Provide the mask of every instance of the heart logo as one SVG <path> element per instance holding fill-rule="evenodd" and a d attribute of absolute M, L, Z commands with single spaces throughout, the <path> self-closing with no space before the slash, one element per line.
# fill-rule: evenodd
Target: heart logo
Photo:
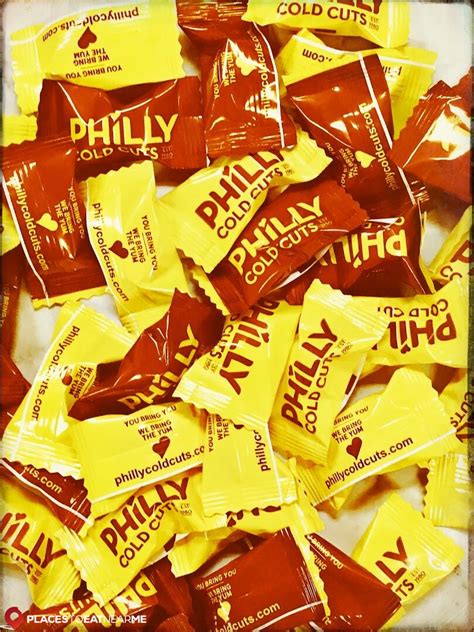
<path fill-rule="evenodd" d="M 72 377 L 70 373 L 66 373 L 63 377 L 62 379 L 62 383 L 65 385 L 70 385 L 72 381 Z"/>
<path fill-rule="evenodd" d="M 357 459 L 361 449 L 362 445 L 362 440 L 358 437 L 354 437 L 351 443 L 346 447 L 346 451 L 349 455 L 353 456 L 354 459 Z"/>
<path fill-rule="evenodd" d="M 225 622 L 227 623 L 229 620 L 229 615 L 231 608 L 231 604 L 226 601 L 222 601 L 224 602 L 220 602 L 219 607 L 217 611 L 218 616 Z"/>
<path fill-rule="evenodd" d="M 371 164 L 375 159 L 375 157 L 368 154 L 362 151 L 359 150 L 355 152 L 355 157 L 356 159 L 364 169 L 370 166 Z"/>
<path fill-rule="evenodd" d="M 153 451 L 163 458 L 170 444 L 170 440 L 168 436 L 164 436 L 160 438 L 159 442 L 155 443 L 152 447 Z"/>
<path fill-rule="evenodd" d="M 51 214 L 49 213 L 44 213 L 40 219 L 36 222 L 37 224 L 38 225 L 46 229 L 51 232 L 57 231 L 58 227 L 58 222 L 52 219 Z"/>
<path fill-rule="evenodd" d="M 244 425 L 240 424 L 234 424 L 234 428 L 237 430 L 243 429 L 244 427 Z"/>
<path fill-rule="evenodd" d="M 129 253 L 127 249 L 125 248 L 120 240 L 118 240 L 114 242 L 114 244 L 108 249 L 112 252 L 119 257 L 123 259 L 127 258 Z"/>
<path fill-rule="evenodd" d="M 82 49 L 87 49 L 89 45 L 95 43 L 97 40 L 97 36 L 91 31 L 90 27 L 87 27 L 83 34 L 81 36 L 78 41 L 78 46 Z"/>
<path fill-rule="evenodd" d="M 249 60 L 244 54 L 240 54 L 236 57 L 235 62 L 236 66 L 240 69 L 242 75 L 247 76 L 257 68 L 255 61 Z"/>

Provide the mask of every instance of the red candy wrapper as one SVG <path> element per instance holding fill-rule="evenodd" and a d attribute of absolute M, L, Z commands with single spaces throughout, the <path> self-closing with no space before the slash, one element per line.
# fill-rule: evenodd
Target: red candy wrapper
<path fill-rule="evenodd" d="M 224 321 L 222 316 L 212 305 L 202 303 L 197 299 L 176 290 L 168 311 L 161 320 L 144 331 L 119 365 L 100 365 L 95 383 L 85 396 L 79 398 L 70 411 L 70 416 L 81 420 L 106 414 L 122 414 L 127 415 L 131 412 L 153 404 L 170 401 L 173 392 L 182 375 L 197 358 L 206 353 L 216 344 L 220 337 Z"/>
<path fill-rule="evenodd" d="M 175 169 L 206 167 L 206 157 L 201 106 L 200 83 L 198 77 L 187 77 L 156 84 L 147 84 L 108 91 L 58 81 L 44 80 L 40 98 L 38 117 L 38 138 L 53 136 L 69 136 L 75 142 L 78 152 L 77 176 L 82 179 L 137 161 L 149 158 Z"/>
<path fill-rule="evenodd" d="M 166 630 L 171 628 L 158 626 L 174 619 L 178 621 L 187 621 L 190 626 L 188 617 L 192 618 L 192 604 L 187 583 L 183 578 L 175 578 L 172 573 L 170 564 L 166 558 L 140 572 L 125 590 L 104 606 L 100 606 L 93 598 L 90 592 L 78 589 L 73 601 L 41 611 L 34 605 L 26 612 L 22 614 L 20 626 L 14 628 L 19 632 L 61 632 L 65 630 L 87 632 L 99 632 L 105 629 L 119 629 L 124 632 L 138 631 L 154 632 L 158 629 Z M 172 629 L 187 631 L 195 628 L 176 627 Z"/>
<path fill-rule="evenodd" d="M 240 235 L 225 259 L 206 277 L 230 313 L 243 313 L 262 296 L 266 295 L 321 250 L 362 223 L 368 216 L 360 207 L 334 180 L 320 180 L 311 183 L 293 186 L 272 201 L 265 204 L 258 212 Z"/>
<path fill-rule="evenodd" d="M 316 141 L 335 160 L 329 169 L 337 180 L 372 217 L 393 217 L 408 209 L 416 202 L 404 173 L 396 165 L 389 155 L 392 145 L 393 128 L 390 96 L 382 66 L 377 56 L 373 55 L 327 71 L 287 86 L 288 94 L 301 115 L 302 122 Z"/>
<path fill-rule="evenodd" d="M 449 194 L 468 204 L 471 200 L 470 185 L 470 102 L 465 98 L 467 91 L 467 79 L 463 79 L 458 85 L 452 88 L 442 81 L 434 85 L 420 100 L 406 126 L 402 131 L 391 152 L 391 159 L 408 173 L 422 181 L 426 184 Z"/>
<path fill-rule="evenodd" d="M 283 529 L 248 553 L 230 562 L 215 572 L 204 577 L 194 576 L 191 581 L 205 621 L 205 629 L 211 632 L 225 632 L 233 630 L 260 630 L 285 631 L 313 620 L 321 620 L 324 616 L 324 609 L 301 553 L 293 538 L 289 529 Z"/>
<path fill-rule="evenodd" d="M 2 337 L 2 348 L 9 353 L 13 347 L 16 325 L 18 302 L 20 292 L 25 260 L 21 247 L 17 247 L 9 251 L 1 257 L 1 286 L 2 290 L 1 301 L 1 318 L 0 325 Z"/>
<path fill-rule="evenodd" d="M 369 632 L 379 630 L 395 613 L 400 607 L 400 598 L 389 588 L 368 571 L 333 545 L 316 534 L 312 534 L 305 536 L 310 544 L 310 549 L 314 556 L 316 565 L 320 570 L 320 574 L 328 600 L 330 615 L 320 620 L 313 620 L 320 629 L 337 631 L 348 630 L 353 630 Z"/>
<path fill-rule="evenodd" d="M 181 27 L 199 48 L 205 107 L 205 135 L 208 152 L 211 157 L 236 154 L 243 155 L 270 149 L 276 149 L 296 144 L 296 127 L 280 105 L 278 78 L 272 51 L 267 39 L 259 28 L 240 19 L 246 7 L 242 0 L 213 0 L 206 2 L 199 0 L 178 0 L 178 20 Z"/>
<path fill-rule="evenodd" d="M 357 229 L 353 233 L 338 240 L 302 276 L 290 285 L 285 297 L 291 304 L 302 304 L 305 293 L 315 278 L 345 293 L 360 296 L 398 297 L 432 293 L 434 288 L 421 258 L 420 251 L 422 235 L 421 218 L 419 208 L 415 206 L 398 218 L 370 220 Z"/>
<path fill-rule="evenodd" d="M 40 301 L 36 305 L 61 303 L 70 298 L 86 297 L 103 291 L 105 281 L 87 237 L 85 209 L 74 177 L 77 151 L 70 139 L 60 138 L 40 141 L 27 141 L 19 145 L 11 145 L 3 150 L 4 193 L 15 222 L 29 267 L 26 276 L 27 286 L 34 300 Z"/>
<path fill-rule="evenodd" d="M 0 374 L 0 410 L 1 414 L 0 421 L 0 438 L 2 437 L 6 427 L 19 405 L 30 388 L 30 385 L 13 361 L 7 351 L 6 346 L 2 345 L 0 352 L 1 365 Z"/>

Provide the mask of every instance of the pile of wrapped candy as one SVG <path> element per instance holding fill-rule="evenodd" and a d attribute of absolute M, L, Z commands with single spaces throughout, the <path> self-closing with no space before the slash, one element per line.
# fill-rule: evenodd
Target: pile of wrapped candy
<path fill-rule="evenodd" d="M 153 631 L 308 630 L 376 630 L 396 623 L 411 605 L 458 567 L 464 552 L 440 527 L 468 529 L 469 467 L 467 448 L 474 395 L 467 371 L 468 301 L 471 215 L 469 174 L 471 81 L 469 73 L 455 86 L 432 82 L 437 54 L 408 45 L 410 3 L 381 0 L 290 1 L 269 0 L 144 0 L 137 3 L 94 8 L 15 32 L 10 41 L 16 97 L 21 115 L 4 117 L 2 255 L 2 562 L 19 566 L 25 573 L 34 605 L 9 621 L 17 630 L 78 631 L 112 628 Z M 326 516 L 340 514 L 356 483 L 414 465 L 426 471 L 423 511 L 418 511 L 397 493 L 384 498 L 354 550 L 344 552 L 322 536 Z M 30 385 L 13 362 L 18 296 L 23 282 L 36 309 L 61 306 L 49 347 Z M 426 216 L 441 206 L 457 214 L 459 221 L 428 268 L 420 256 Z M 106 292 L 114 298 L 115 321 L 80 301 Z M 184 76 L 181 41 L 200 74 Z M 373 381 L 380 386 L 362 398 L 360 387 Z M 171 181 L 175 186 L 158 198 L 156 186 Z"/>

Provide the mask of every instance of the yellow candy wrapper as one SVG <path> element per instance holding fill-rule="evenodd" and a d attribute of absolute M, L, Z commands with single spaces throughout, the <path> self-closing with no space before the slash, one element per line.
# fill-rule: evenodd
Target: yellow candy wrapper
<path fill-rule="evenodd" d="M 9 460 L 33 465 L 38 469 L 42 468 L 68 476 L 80 479 L 80 467 L 76 455 L 66 431 L 74 422 L 67 414 L 77 399 L 87 391 L 95 380 L 97 365 L 121 360 L 134 343 L 134 338 L 122 327 L 103 315 L 82 305 L 66 304 L 59 313 L 64 325 L 56 334 L 29 390 L 6 429 L 3 438 L 3 456 Z"/>
<path fill-rule="evenodd" d="M 248 430 L 255 430 L 261 434 L 268 422 L 278 386 L 294 336 L 300 312 L 299 308 L 289 305 L 284 301 L 262 299 L 244 315 L 231 315 L 226 319 L 221 339 L 210 352 L 200 357 L 183 376 L 173 395 L 226 419 L 230 419 L 236 424 L 243 424 Z"/>
<path fill-rule="evenodd" d="M 450 453 L 429 461 L 428 468 L 428 481 L 426 487 L 424 499 L 424 516 L 432 521 L 434 525 L 467 530 L 469 528 L 471 483 L 470 478 L 470 465 L 467 450 L 467 445 L 464 445 L 464 454 Z"/>
<path fill-rule="evenodd" d="M 456 437 L 461 443 L 458 452 L 463 452 L 463 444 L 467 445 L 469 440 L 474 437 L 472 414 L 474 403 L 474 379 L 471 378 L 470 387 L 468 380 L 468 374 L 466 370 L 457 370 L 453 378 L 446 386 L 440 395 L 440 399 L 444 406 L 450 418 L 451 425 L 456 429 Z"/>
<path fill-rule="evenodd" d="M 271 444 L 268 428 L 264 427 L 261 431 L 248 430 L 242 425 L 235 425 L 230 421 L 222 418 L 218 415 L 209 415 L 207 421 L 207 443 L 203 463 L 203 502 L 206 515 L 221 514 L 288 503 L 296 500 L 296 488 L 291 478 L 291 486 L 281 484 L 277 468 L 277 463 Z"/>
<path fill-rule="evenodd" d="M 184 538 L 176 541 L 168 555 L 174 577 L 179 577 L 190 574 L 196 571 L 212 557 L 227 547 L 230 543 L 243 537 L 242 533 L 225 528 L 216 530 L 210 534 L 204 533 L 191 533 Z"/>
<path fill-rule="evenodd" d="M 405 1 L 381 0 L 338 0 L 334 1 L 324 0 L 286 0 L 249 0 L 247 11 L 242 18 L 263 25 L 274 24 L 299 29 L 304 28 L 323 31 L 342 36 L 355 36 L 364 38 L 382 47 L 398 47 L 407 43 L 409 32 L 410 3 Z"/>
<path fill-rule="evenodd" d="M 82 473 L 89 498 L 93 504 L 115 496 L 131 492 L 136 489 L 176 475 L 202 464 L 204 451 L 205 426 L 198 416 L 194 415 L 189 405 L 179 402 L 175 404 L 149 406 L 127 416 L 114 414 L 88 419 L 77 424 L 71 428 L 71 438 L 82 467 Z"/>
<path fill-rule="evenodd" d="M 305 475 L 301 477 L 316 505 L 336 495 L 373 474 L 395 470 L 416 463 L 421 459 L 439 456 L 455 448 L 458 442 L 453 435 L 455 431 L 451 424 L 437 393 L 426 376 L 419 372 L 404 368 L 395 372 L 385 390 L 380 395 L 370 395 L 346 409 L 336 418 L 330 444 L 327 466 L 316 466 L 305 469 Z M 430 420 L 423 423 L 419 420 Z"/>
<path fill-rule="evenodd" d="M 470 274 L 473 274 L 471 260 L 471 252 L 474 245 L 470 239 L 472 224 L 472 207 L 467 208 L 462 217 L 450 233 L 449 235 L 429 267 L 434 282 L 439 285 L 443 285 L 456 278 L 461 278 Z"/>
<path fill-rule="evenodd" d="M 156 312 L 156 305 L 161 302 L 169 307 L 174 290 L 187 291 L 187 284 L 182 265 L 173 244 L 172 230 L 155 206 L 155 196 L 156 188 L 152 161 L 145 161 L 86 180 L 87 223 L 89 238 L 115 301 L 120 317 L 150 309 Z"/>
<path fill-rule="evenodd" d="M 352 557 L 380 580 L 391 588 L 401 599 L 403 607 L 412 603 L 421 597 L 453 571 L 463 558 L 464 552 L 456 543 L 438 529 L 398 495 L 393 494 L 378 510 L 366 531 L 355 547 Z"/>
<path fill-rule="evenodd" d="M 13 33 L 11 43 L 15 88 L 19 107 L 23 113 L 30 114 L 37 110 L 43 78 L 66 80 L 80 85 L 110 90 L 128 85 L 159 82 L 184 76 L 181 57 L 175 4 L 173 0 L 143 0 L 132 4 L 95 6 L 66 16 L 54 22 L 27 27 Z"/>
<path fill-rule="evenodd" d="M 81 582 L 79 574 L 55 535 L 56 531 L 62 527 L 61 523 L 37 498 L 24 491 L 18 486 L 3 481 L 2 485 L 1 546 L 2 560 L 6 563 L 13 563 L 25 571 L 33 602 L 40 608 L 47 608 L 70 600 L 74 591 Z"/>
<path fill-rule="evenodd" d="M 388 329 L 382 339 L 367 356 L 368 362 L 384 365 L 422 364 L 437 363 L 458 368 L 467 367 L 468 305 L 469 295 L 467 278 L 452 280 L 433 295 L 421 295 L 409 298 L 390 298 L 382 299 L 378 310 L 390 317 Z"/>
<path fill-rule="evenodd" d="M 276 62 L 284 84 L 289 85 L 300 80 L 338 66 L 350 63 L 366 56 L 377 54 L 382 64 L 391 98 L 394 129 L 394 138 L 398 138 L 399 133 L 406 123 L 418 101 L 431 85 L 437 53 L 428 50 L 406 46 L 398 48 L 388 48 L 353 51 L 338 50 L 328 46 L 309 30 L 303 29 L 292 37 L 279 53 Z"/>
<path fill-rule="evenodd" d="M 334 419 L 347 402 L 360 374 L 368 351 L 384 335 L 389 319 L 376 311 L 380 299 L 347 296 L 316 279 L 306 293 L 301 316 L 298 336 L 292 347 L 288 363 L 281 381 L 270 421 L 270 434 L 273 445 L 277 450 L 326 466 Z"/>
<path fill-rule="evenodd" d="M 34 140 L 36 136 L 37 128 L 36 118 L 32 116 L 16 115 L 4 115 L 2 118 L 2 132 L 1 145 L 5 147 L 11 144 L 15 144 L 20 143 L 26 140 Z M 5 254 L 19 245 L 20 241 L 17 230 L 10 211 L 7 205 L 2 203 L 1 236 L 1 255 Z"/>
<path fill-rule="evenodd" d="M 180 220 L 176 228 L 176 246 L 207 272 L 211 272 L 227 253 L 239 235 L 264 202 L 270 189 L 294 183 L 309 181 L 319 175 L 331 161 L 322 149 L 304 132 L 299 128 L 295 147 L 278 151 L 265 151 L 235 159 L 226 158 L 218 159 L 208 167 L 199 171 L 158 201 L 167 214 L 171 223 L 177 215 Z"/>

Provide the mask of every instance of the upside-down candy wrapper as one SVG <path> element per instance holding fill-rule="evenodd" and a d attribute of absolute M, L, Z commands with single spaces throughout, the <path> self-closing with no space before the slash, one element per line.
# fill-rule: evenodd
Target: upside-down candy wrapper
<path fill-rule="evenodd" d="M 58 532 L 58 537 L 79 570 L 83 579 L 96 600 L 103 605 L 124 589 L 142 568 L 153 562 L 168 541 L 177 533 L 188 533 L 194 531 L 205 531 L 225 526 L 225 515 L 206 519 L 203 513 L 201 497 L 201 474 L 198 472 L 192 475 L 184 475 L 171 481 L 163 481 L 139 490 L 119 508 L 96 521 L 84 538 L 65 528 Z"/>
<path fill-rule="evenodd" d="M 468 324 L 468 277 L 454 279 L 434 294 L 403 298 L 395 298 L 381 299 L 378 309 L 390 317 L 388 328 L 382 339 L 368 355 L 368 362 L 384 365 L 397 365 L 423 363 L 427 364 L 436 362 L 445 365 L 460 368 L 467 366 L 468 355 L 467 348 Z"/>
<path fill-rule="evenodd" d="M 89 179 L 85 182 L 87 215 L 87 227 L 90 241 L 116 303 L 120 317 L 154 308 L 158 302 L 169 303 L 176 288 L 186 291 L 187 285 L 180 259 L 174 247 L 171 230 L 155 208 L 156 188 L 152 161 L 145 161 Z"/>
<path fill-rule="evenodd" d="M 248 430 L 243 426 L 222 418 L 218 415 L 209 415 L 207 419 L 207 442 L 203 458 L 203 486 L 202 497 L 205 514 L 211 516 L 216 513 L 221 514 L 270 506 L 276 506 L 296 500 L 296 492 L 294 482 L 290 476 L 290 484 L 284 483 L 279 474 L 277 465 L 278 461 L 273 452 L 268 428 L 264 428 L 260 431 Z"/>
<path fill-rule="evenodd" d="M 72 142 L 64 137 L 55 139 L 27 141 L 19 145 L 12 145 L 4 149 L 3 169 L 4 177 L 3 186 L 6 199 L 14 220 L 28 264 L 27 285 L 36 307 L 64 302 L 69 299 L 86 298 L 104 291 L 104 278 L 88 240 L 85 223 L 85 210 L 74 175 L 77 152 Z"/>
<path fill-rule="evenodd" d="M 365 212 L 334 180 L 324 180 L 292 186 L 272 201 L 264 204 L 241 233 L 226 256 L 211 273 L 205 274 L 198 269 L 193 276 L 212 300 L 219 306 L 222 302 L 226 313 L 244 312 L 262 296 L 268 294 L 294 272 L 331 243 L 358 226 L 368 217 Z"/>
<path fill-rule="evenodd" d="M 350 63 L 361 56 L 365 57 L 376 54 L 381 61 L 391 98 L 394 129 L 394 137 L 397 138 L 421 96 L 427 91 L 431 84 L 437 54 L 429 50 L 407 46 L 396 48 L 373 48 L 366 50 L 339 50 L 328 45 L 306 28 L 293 35 L 275 59 L 283 81 L 287 85 L 337 66 Z"/>
<path fill-rule="evenodd" d="M 355 547 L 351 557 L 391 588 L 400 597 L 403 606 L 413 602 L 421 597 L 455 569 L 464 556 L 463 550 L 451 539 L 438 529 L 398 495 L 393 494 L 377 511 L 371 523 Z"/>
<path fill-rule="evenodd" d="M 231 561 L 216 571 L 204 577 L 197 575 L 192 580 L 192 586 L 202 610 L 205 629 L 214 632 L 230 629 L 251 630 L 266 628 L 277 631 L 283 631 L 311 621 L 315 616 L 324 617 L 324 610 L 309 570 L 289 529 L 283 529 L 244 555 Z"/>
<path fill-rule="evenodd" d="M 81 470 L 91 503 L 96 503 L 170 477 L 201 465 L 203 460 L 205 436 L 205 422 L 195 415 L 187 404 L 180 402 L 170 405 L 153 405 L 128 415 L 106 415 L 87 419 L 71 428 L 72 441 L 81 464 Z"/>
<path fill-rule="evenodd" d="M 400 609 L 400 598 L 376 577 L 331 543 L 316 534 L 310 534 L 306 536 L 310 545 L 310 549 L 316 560 L 328 599 L 328 604 L 330 615 L 319 621 L 314 621 L 322 630 L 379 630 Z"/>
<path fill-rule="evenodd" d="M 433 293 L 434 287 L 420 253 L 423 234 L 421 216 L 418 206 L 414 205 L 410 210 L 398 217 L 383 219 L 371 219 L 348 235 L 342 237 L 331 245 L 327 251 L 315 261 L 314 265 L 305 272 L 289 286 L 285 296 L 291 304 L 302 304 L 305 292 L 315 278 L 344 292 L 359 296 L 397 297 Z"/>
<path fill-rule="evenodd" d="M 155 2 L 149 0 L 136 4 L 125 4 L 84 9 L 48 24 L 38 24 L 24 28 L 13 33 L 10 40 L 14 72 L 15 91 L 20 109 L 25 115 L 37 111 L 42 79 L 46 78 L 67 80 L 77 84 L 109 90 L 133 84 L 151 83 L 178 78 L 184 75 L 181 58 L 175 5 L 172 0 L 162 0 Z"/>
<path fill-rule="evenodd" d="M 51 136 L 70 136 L 76 145 L 78 152 L 77 174 L 81 179 L 132 162 L 150 158 L 172 168 L 200 168 L 206 165 L 206 156 L 203 131 L 203 121 L 200 102 L 200 86 L 198 77 L 186 77 L 181 79 L 154 84 L 131 86 L 110 91 L 76 85 L 71 83 L 48 80 L 43 81 L 38 114 L 38 137 Z"/>
<path fill-rule="evenodd" d="M 373 55 L 318 74 L 316 79 L 310 77 L 288 86 L 288 93 L 310 134 L 327 152 L 334 160 L 329 172 L 372 217 L 396 217 L 415 203 L 415 198 L 404 174 L 390 157 L 389 152 L 392 147 L 392 118 L 390 96 L 380 59 Z"/>
<path fill-rule="evenodd" d="M 0 358 L 1 366 L 0 373 L 1 377 L 0 384 L 0 411 L 1 415 L 0 424 L 0 439 L 2 436 L 5 428 L 29 389 L 30 385 L 13 361 L 8 352 L 6 345 L 3 344 L 0 350 Z M 2 329 L 2 343 L 4 333 Z"/>
<path fill-rule="evenodd" d="M 206 168 L 196 173 L 159 200 L 159 204 L 172 226 L 176 222 L 176 247 L 180 249 L 198 265 L 202 266 L 209 273 L 225 256 L 239 235 L 266 199 L 269 189 L 295 183 L 312 180 L 322 172 L 331 161 L 307 134 L 299 130 L 295 148 L 278 151 L 266 151 L 237 158 L 220 158 Z"/>
<path fill-rule="evenodd" d="M 471 240 L 472 218 L 472 206 L 465 210 L 464 214 L 450 233 L 435 257 L 429 267 L 434 282 L 440 286 L 456 278 L 474 274 L 472 266 L 472 253 L 474 246 Z"/>
<path fill-rule="evenodd" d="M 456 435 L 461 444 L 468 445 L 469 439 L 474 438 L 473 429 L 474 427 L 472 410 L 474 403 L 474 379 L 469 384 L 467 371 L 463 369 L 458 369 L 451 380 L 445 387 L 441 393 L 440 398 L 450 418 L 451 424 L 456 430 Z"/>
<path fill-rule="evenodd" d="M 261 299 L 254 307 L 244 314 L 231 315 L 226 319 L 221 339 L 210 352 L 198 359 L 183 376 L 173 395 L 199 407 L 243 425 L 248 429 L 259 431 L 267 425 L 278 386 L 293 340 L 300 312 L 299 308 L 290 306 L 286 302 Z"/>
<path fill-rule="evenodd" d="M 1 314 L 0 325 L 2 341 L 2 347 L 7 353 L 11 351 L 13 347 L 15 337 L 17 320 L 18 304 L 25 263 L 24 253 L 19 245 L 12 250 L 1 256 L 0 263 L 1 303 Z"/>
<path fill-rule="evenodd" d="M 107 414 L 129 414 L 146 406 L 169 401 L 184 372 L 199 357 L 210 350 L 218 340 L 222 331 L 223 317 L 214 307 L 186 294 L 176 291 L 172 299 L 170 308 L 162 318 L 143 332 L 108 379 L 100 380 L 100 369 L 106 370 L 108 366 L 100 367 L 96 381 L 88 391 L 78 399 L 70 411 L 70 416 L 80 420 Z"/>
<path fill-rule="evenodd" d="M 248 9 L 243 19 L 255 22 L 262 25 L 273 24 L 293 28 L 306 28 L 342 36 L 361 37 L 383 47 L 393 47 L 405 45 L 408 41 L 410 9 L 409 2 L 391 2 L 391 0 L 338 0 L 334 2 L 310 0 L 306 1 L 298 0 L 249 0 Z"/>
<path fill-rule="evenodd" d="M 422 373 L 407 368 L 403 368 L 396 371 L 382 393 L 368 396 L 342 411 L 335 421 L 329 448 L 327 466 L 306 467 L 298 470 L 299 474 L 316 504 L 337 495 L 367 477 L 377 473 L 391 471 L 416 463 L 421 459 L 435 457 L 455 449 L 458 443 L 454 436 L 455 431 L 443 406 L 429 379 Z M 419 419 L 429 419 L 429 423 L 420 424 Z M 340 508 L 339 500 L 335 499 L 335 507 Z"/>
<path fill-rule="evenodd" d="M 83 593 L 68 602 L 46 610 L 42 610 L 33 605 L 23 615 L 23 621 L 20 626 L 15 628 L 19 632 L 33 632 L 38 629 L 38 624 L 42 623 L 44 632 L 99 632 L 107 628 L 121 628 L 125 630 L 145 630 L 150 623 L 154 612 L 159 612 L 159 620 L 164 620 L 171 615 L 185 614 L 192 618 L 192 604 L 187 582 L 173 576 L 169 562 L 165 559 L 141 571 L 120 594 L 102 607 L 93 598 L 90 592 Z"/>
<path fill-rule="evenodd" d="M 97 366 L 102 363 L 115 362 L 123 358 L 135 340 L 123 328 L 106 317 L 83 305 L 65 304 L 59 317 L 64 322 L 57 332 L 28 392 L 5 431 L 3 439 L 3 455 L 9 460 L 59 473 L 63 476 L 79 477 L 80 467 L 72 447 L 64 434 L 71 422 L 68 413 L 73 404 L 93 383 Z"/>
<path fill-rule="evenodd" d="M 296 133 L 294 124 L 285 111 L 281 108 L 277 72 L 271 47 L 265 36 L 259 28 L 240 20 L 246 5 L 242 0 L 214 0 L 208 3 L 197 0 L 178 0 L 178 22 L 185 32 L 197 46 L 200 56 L 201 73 L 205 110 L 205 136 L 208 154 L 212 157 L 227 155 L 240 155 L 289 146 L 296 144 Z"/>
<path fill-rule="evenodd" d="M 334 420 L 348 400 L 356 383 L 368 351 L 382 337 L 389 319 L 375 310 L 379 300 L 347 296 L 315 280 L 306 294 L 297 337 L 294 343 L 281 381 L 270 421 L 270 434 L 274 448 L 322 465 L 326 465 Z"/>
<path fill-rule="evenodd" d="M 0 524 L 1 534 L 1 562 L 16 564 L 25 571 L 33 602 L 40 608 L 47 608 L 69 600 L 80 583 L 79 573 L 54 534 L 61 527 L 61 523 L 37 499 L 21 489 L 18 485 L 3 481 L 2 488 L 2 508 Z"/>
<path fill-rule="evenodd" d="M 395 144 L 391 153 L 391 159 L 406 172 L 428 185 L 441 190 L 468 204 L 471 200 L 470 183 L 470 151 L 471 147 L 470 126 L 470 109 L 468 101 L 457 93 L 455 88 L 450 87 L 441 80 L 422 97 Z"/>
<path fill-rule="evenodd" d="M 4 147 L 13 144 L 17 144 L 27 140 L 31 140 L 35 139 L 37 130 L 37 122 L 35 116 L 13 115 L 2 115 L 1 144 Z M 4 203 L 2 199 L 1 238 L 1 242 L 0 247 L 2 256 L 20 244 L 19 236 L 8 206 Z"/>

